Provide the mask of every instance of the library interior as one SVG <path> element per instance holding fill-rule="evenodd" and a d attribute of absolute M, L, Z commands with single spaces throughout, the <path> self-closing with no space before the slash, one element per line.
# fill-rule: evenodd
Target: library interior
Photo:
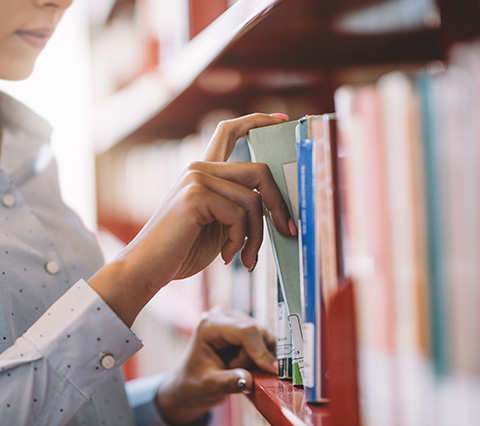
<path fill-rule="evenodd" d="M 237 141 L 229 162 L 266 162 L 298 228 L 298 235 L 285 237 L 276 230 L 268 211 L 264 211 L 264 237 L 254 272 L 247 271 L 238 255 L 227 266 L 220 256 L 201 272 L 164 288 L 141 310 L 132 327 L 145 346 L 121 366 L 126 381 L 175 370 L 204 312 L 219 304 L 248 313 L 277 337 L 278 375 L 253 370 L 254 392 L 232 395 L 211 411 L 211 426 L 475 426 L 480 424 L 480 195 L 476 182 L 480 177 L 480 0 L 80 0 L 74 1 L 29 79 L 24 82 L 0 81 L 0 89 L 35 109 L 53 125 L 52 148 L 58 161 L 61 189 L 67 204 L 77 211 L 86 227 L 94 231 L 108 261 L 136 236 L 174 186 L 188 164 L 200 160 L 219 122 L 255 112 L 288 114 L 287 122 L 254 129 Z"/>

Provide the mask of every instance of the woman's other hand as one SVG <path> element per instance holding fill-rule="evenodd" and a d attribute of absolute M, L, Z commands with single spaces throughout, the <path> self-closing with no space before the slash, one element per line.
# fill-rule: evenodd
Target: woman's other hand
<path fill-rule="evenodd" d="M 275 337 L 259 325 L 249 316 L 238 311 L 215 308 L 204 315 L 187 351 L 186 356 L 178 371 L 170 375 L 157 392 L 157 403 L 160 411 L 165 419 L 173 424 L 189 423 L 223 401 L 227 395 L 242 392 L 239 382 L 244 382 L 248 391 L 253 391 L 253 379 L 249 369 L 258 368 L 276 375 L 277 369 L 276 359 L 274 355 L 275 345 Z"/>

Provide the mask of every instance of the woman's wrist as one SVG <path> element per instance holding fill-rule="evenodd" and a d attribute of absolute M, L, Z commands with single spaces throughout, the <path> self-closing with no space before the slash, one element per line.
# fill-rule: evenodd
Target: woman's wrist
<path fill-rule="evenodd" d="M 131 327 L 136 317 L 153 295 L 149 295 L 150 291 L 146 291 L 134 276 L 128 273 L 126 263 L 121 260 L 116 260 L 106 265 L 87 281 L 89 284 L 110 307 L 127 326 Z"/>

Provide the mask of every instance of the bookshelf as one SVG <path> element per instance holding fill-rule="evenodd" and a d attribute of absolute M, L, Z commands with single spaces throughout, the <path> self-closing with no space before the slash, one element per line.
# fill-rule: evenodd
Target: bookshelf
<path fill-rule="evenodd" d="M 350 33 L 335 28 L 334 23 L 350 11 L 355 2 L 341 1 L 331 5 L 327 2 L 308 0 L 239 0 L 203 31 L 186 44 L 177 55 L 158 66 L 163 84 L 159 85 L 157 72 L 146 73 L 149 81 L 144 89 L 156 94 L 146 107 L 141 104 L 142 114 L 136 114 L 134 122 L 128 115 L 123 128 L 121 120 L 114 120 L 116 141 L 148 141 L 159 137 L 178 138 L 196 131 L 197 122 L 204 112 L 216 108 L 233 108 L 240 114 L 248 113 L 252 100 L 262 95 L 275 95 L 287 98 L 300 97 L 308 98 L 315 110 L 330 110 L 332 105 L 330 73 L 331 69 L 355 66 L 421 61 L 443 58 L 444 54 L 437 15 L 429 25 L 419 26 L 410 31 L 400 28 L 395 33 L 367 34 Z M 131 115 L 129 106 L 137 98 L 125 96 L 124 105 Z M 215 82 L 220 80 L 230 89 L 222 91 Z M 371 2 L 358 2 L 357 7 L 371 6 Z M 102 119 L 108 122 L 108 112 L 103 111 Z M 138 85 L 144 78 L 140 78 L 131 85 Z M 389 1 L 377 1 L 379 5 Z M 129 94 L 129 86 L 123 91 Z M 113 113 L 119 114 L 118 107 Z"/>
<path fill-rule="evenodd" d="M 359 424 L 359 413 L 357 387 L 356 360 L 356 345 L 354 329 L 354 306 L 352 282 L 347 280 L 332 302 L 329 314 L 330 334 L 335 337 L 330 339 L 329 346 L 331 387 L 330 391 L 331 399 L 327 404 L 310 404 L 305 401 L 305 394 L 303 390 L 292 386 L 291 382 L 280 380 L 273 376 L 258 372 L 254 373 L 255 391 L 248 397 L 255 407 L 270 424 L 277 426 L 353 426 Z"/>
<path fill-rule="evenodd" d="M 341 85 L 362 77 L 362 73 L 369 75 L 397 69 L 407 69 L 413 64 L 425 64 L 432 60 L 445 61 L 451 48 L 457 41 L 473 39 L 480 35 L 480 2 L 472 0 L 421 0 L 341 0 L 333 2 L 324 0 L 238 0 L 182 48 L 176 56 L 163 63 L 153 72 L 155 79 L 141 90 L 155 90 L 155 99 L 127 126 L 119 125 L 115 140 L 106 145 L 112 150 L 120 146 L 131 146 L 161 139 L 181 139 L 198 131 L 198 124 L 205 112 L 221 108 L 235 111 L 238 115 L 250 112 L 255 100 L 261 97 L 285 100 L 286 112 L 295 117 L 308 113 L 331 112 L 334 107 L 333 93 Z M 342 294 L 337 295 L 329 319 L 332 334 L 343 337 L 331 342 L 332 387 L 330 403 L 324 407 L 305 404 L 302 391 L 269 376 L 256 374 L 257 391 L 249 398 L 259 412 L 273 425 L 338 425 L 355 426 L 359 424 L 353 290 L 350 282 Z M 100 223 L 128 241 L 142 225 L 104 215 L 99 211 Z M 131 88 L 139 81 L 132 82 Z"/>
<path fill-rule="evenodd" d="M 312 408 L 305 403 L 304 390 L 291 386 L 291 383 L 282 381 L 269 375 L 258 373 L 254 375 L 255 383 L 255 391 L 249 398 L 254 405 L 270 424 L 280 426 L 292 426 L 299 425 L 312 426 L 316 425 L 320 426 L 327 425 L 330 420 L 330 415 L 327 407 Z"/>

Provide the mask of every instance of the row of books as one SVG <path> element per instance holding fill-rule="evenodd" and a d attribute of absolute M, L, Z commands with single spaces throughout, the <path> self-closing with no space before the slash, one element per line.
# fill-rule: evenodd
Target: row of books
<path fill-rule="evenodd" d="M 479 388 L 478 306 L 479 248 L 477 234 L 480 223 L 479 196 L 475 187 L 478 181 L 480 137 L 477 117 L 480 111 L 477 95 L 480 89 L 479 78 L 480 45 L 459 45 L 454 50 L 447 70 L 443 64 L 434 64 L 413 74 L 389 73 L 373 84 L 360 87 L 343 87 L 337 91 L 335 101 L 344 185 L 346 268 L 355 281 L 358 304 L 359 369 L 364 416 L 368 424 L 435 425 L 456 423 L 472 425 L 480 421 L 477 399 Z"/>
<path fill-rule="evenodd" d="M 480 421 L 480 350 L 478 321 L 480 262 L 480 193 L 477 188 L 480 176 L 480 43 L 466 43 L 453 48 L 448 64 L 433 63 L 412 73 L 390 72 L 370 84 L 341 87 L 335 92 L 335 113 L 306 117 L 276 126 L 250 131 L 249 138 L 254 161 L 267 162 L 291 210 L 291 215 L 299 221 L 299 238 L 281 236 L 267 221 L 287 316 L 299 318 L 303 325 L 300 334 L 303 344 L 298 343 L 293 332 L 293 350 L 303 356 L 298 365 L 309 402 L 328 401 L 328 314 L 330 303 L 345 276 L 354 280 L 358 345 L 358 365 L 362 419 L 365 425 L 475 425 Z"/>
<path fill-rule="evenodd" d="M 250 131 L 248 137 L 253 159 L 268 165 L 289 207 L 292 219 L 298 224 L 299 237 L 282 235 L 276 230 L 270 217 L 266 215 L 266 220 L 278 273 L 278 298 L 277 355 L 279 359 L 279 376 L 284 379 L 292 379 L 293 384 L 305 387 L 307 402 L 324 402 L 328 400 L 326 377 L 327 345 L 326 313 L 330 300 L 338 289 L 338 277 L 343 275 L 342 257 L 338 256 L 341 242 L 338 198 L 336 189 L 337 175 L 336 145 L 334 141 L 335 129 L 335 116 L 330 114 L 305 117 L 278 125 Z M 289 327 L 283 326 L 286 318 Z"/>
<path fill-rule="evenodd" d="M 108 217 L 115 217 L 117 221 L 129 222 L 143 225 L 156 210 L 161 202 L 176 183 L 185 167 L 191 162 L 201 157 L 205 145 L 200 135 L 192 135 L 181 141 L 160 141 L 148 144 L 126 145 L 117 147 L 97 157 L 98 208 L 102 215 Z M 145 181 L 153 191 L 139 191 L 138 189 L 145 185 Z M 128 199 L 129 203 L 124 202 Z"/>

